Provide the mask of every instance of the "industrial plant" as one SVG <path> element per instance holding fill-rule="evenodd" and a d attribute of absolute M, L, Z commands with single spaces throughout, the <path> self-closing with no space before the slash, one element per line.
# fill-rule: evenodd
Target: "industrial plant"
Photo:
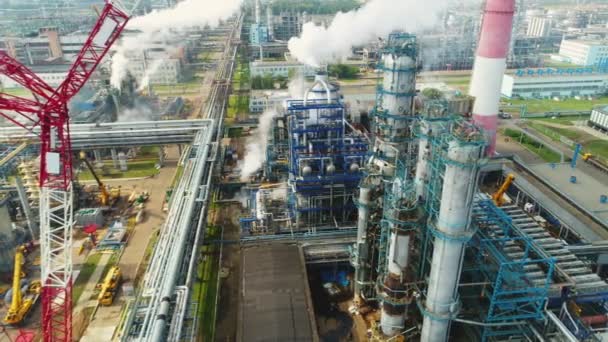
<path fill-rule="evenodd" d="M 608 6 L 596 3 L 557 4 L 551 1 L 477 0 L 457 5 L 435 0 L 423 4 L 410 0 L 209 1 L 104 0 L 92 5 L 87 1 L 29 1 L 0 3 L 0 77 L 0 340 L 15 341 L 387 341 L 602 341 L 608 339 L 608 52 Z M 76 20 L 62 14 L 68 11 L 81 14 Z"/>

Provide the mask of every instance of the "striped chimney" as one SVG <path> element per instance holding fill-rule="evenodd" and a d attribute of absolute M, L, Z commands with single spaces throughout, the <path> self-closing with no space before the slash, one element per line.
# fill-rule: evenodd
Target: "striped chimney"
<path fill-rule="evenodd" d="M 473 110 L 473 121 L 485 131 L 489 146 L 486 151 L 488 156 L 494 155 L 496 144 L 496 133 L 498 121 L 498 113 L 503 75 L 506 69 L 506 59 L 509 51 L 515 8 L 515 0 L 487 0 L 485 8 L 478 46 L 469 93 L 476 98 Z"/>

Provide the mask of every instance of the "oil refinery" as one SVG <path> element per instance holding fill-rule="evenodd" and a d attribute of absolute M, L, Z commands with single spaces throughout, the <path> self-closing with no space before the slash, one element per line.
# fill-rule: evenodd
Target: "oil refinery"
<path fill-rule="evenodd" d="M 608 6 L 593 2 L 566 4 L 556 1 L 476 0 L 458 5 L 432 0 L 423 5 L 410 0 L 327 1 L 232 0 L 216 4 L 210 1 L 101 0 L 94 4 L 80 0 L 57 4 L 27 0 L 18 11 L 10 0 L 0 10 L 12 26 L 0 20 L 0 338 L 13 341 L 425 341 L 602 341 L 608 339 L 608 225 L 608 76 L 608 54 L 600 48 L 584 58 L 572 52 L 570 45 L 608 46 Z M 78 21 L 61 14 L 62 10 L 82 14 Z"/>

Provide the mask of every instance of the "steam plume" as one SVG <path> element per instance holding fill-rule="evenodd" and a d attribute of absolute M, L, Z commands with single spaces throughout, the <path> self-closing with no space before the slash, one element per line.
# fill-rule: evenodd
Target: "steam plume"
<path fill-rule="evenodd" d="M 288 46 L 291 53 L 300 62 L 317 67 L 323 64 L 327 64 L 339 61 L 351 55 L 352 46 L 362 45 L 370 42 L 379 37 L 384 37 L 396 30 L 405 30 L 409 32 L 415 32 L 432 27 L 437 23 L 439 13 L 448 5 L 449 1 L 445 0 L 429 0 L 422 2 L 418 0 L 371 0 L 360 8 L 346 13 L 339 12 L 327 28 L 318 26 L 311 22 L 304 24 L 301 36 L 290 39 Z"/>
<path fill-rule="evenodd" d="M 264 112 L 260 117 L 258 126 L 256 130 L 247 140 L 247 145 L 245 154 L 241 169 L 241 181 L 246 181 L 256 172 L 261 168 L 266 157 L 266 150 L 268 142 L 268 137 L 271 131 L 273 118 L 278 115 L 277 110 L 271 109 Z"/>
<path fill-rule="evenodd" d="M 112 69 L 111 82 L 112 86 L 119 88 L 128 71 L 128 61 L 127 56 L 130 51 L 141 55 L 144 50 L 151 47 L 156 42 L 160 40 L 166 42 L 176 41 L 185 29 L 194 26 L 217 26 L 221 20 L 229 19 L 240 7 L 242 0 L 184 0 L 172 8 L 154 11 L 144 16 L 137 17 L 130 21 L 127 28 L 133 30 L 139 30 L 137 34 L 123 38 L 114 50 L 114 54 L 112 58 Z"/>

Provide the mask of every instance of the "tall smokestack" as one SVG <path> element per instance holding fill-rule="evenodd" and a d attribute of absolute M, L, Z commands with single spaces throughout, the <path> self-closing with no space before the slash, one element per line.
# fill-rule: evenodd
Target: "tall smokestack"
<path fill-rule="evenodd" d="M 259 25 L 260 23 L 261 25 L 261 9 L 260 0 L 255 0 L 255 23 Z"/>
<path fill-rule="evenodd" d="M 484 129 L 488 143 L 487 154 L 491 156 L 495 153 L 497 122 L 503 75 L 506 69 L 506 60 L 510 45 L 515 7 L 515 0 L 487 0 L 485 9 L 478 47 L 469 93 L 476 98 L 473 110 L 473 119 L 476 124 Z"/>

